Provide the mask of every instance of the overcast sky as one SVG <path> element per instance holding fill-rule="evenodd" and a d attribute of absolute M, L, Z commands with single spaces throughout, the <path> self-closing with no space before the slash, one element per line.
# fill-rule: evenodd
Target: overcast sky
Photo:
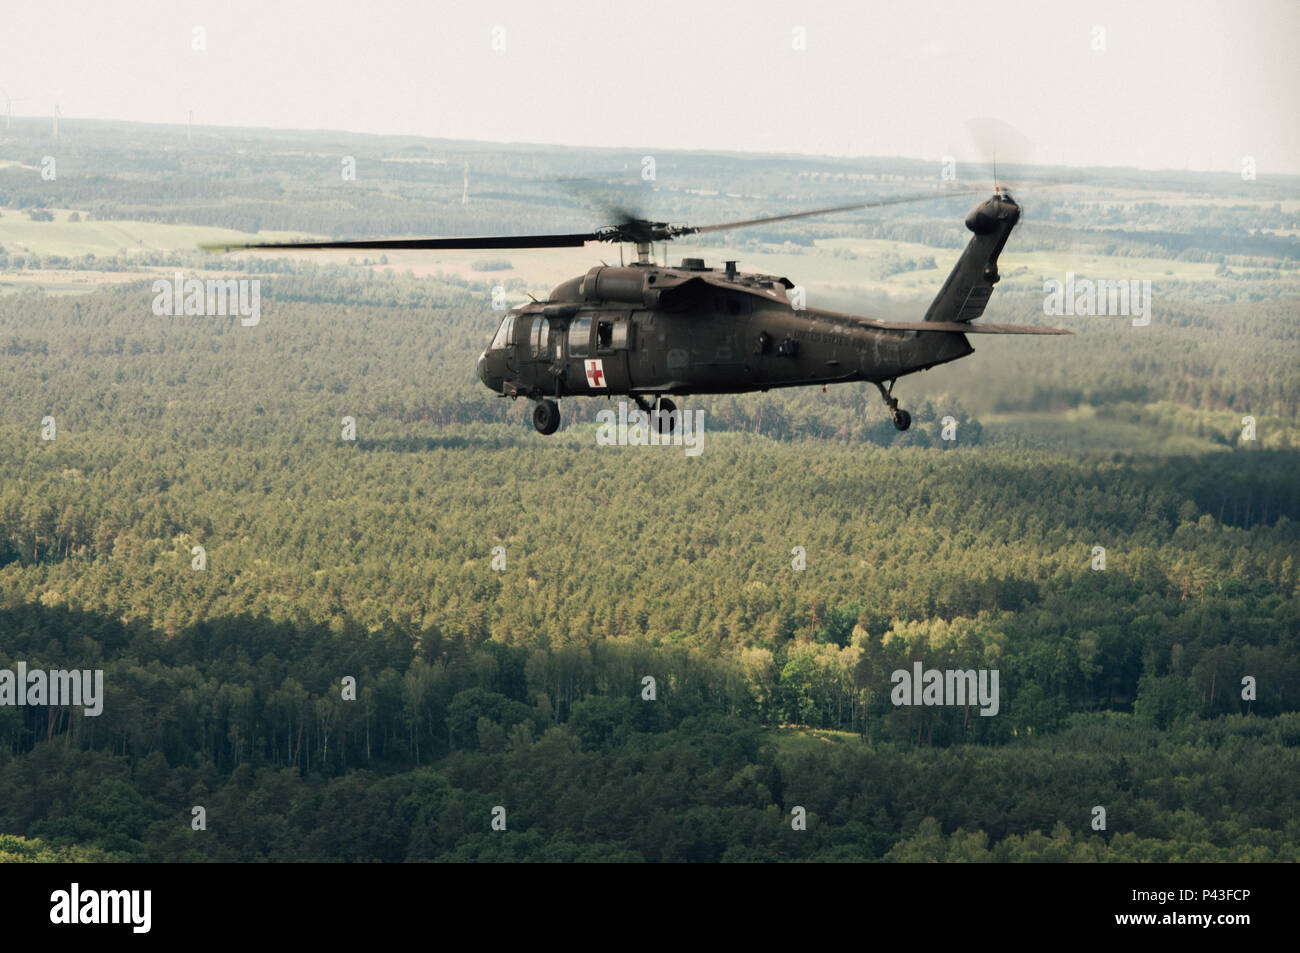
<path fill-rule="evenodd" d="M 1243 156 L 1254 156 L 1259 174 L 1300 172 L 1300 7 L 1298 0 L 1053 2 L 819 2 L 815 0 L 617 0 L 480 0 L 470 3 L 313 0 L 73 0 L 6 3 L 0 16 L 0 89 L 14 98 L 14 116 L 50 115 L 57 102 L 67 125 L 76 117 L 182 123 L 191 108 L 197 124 L 259 126 L 645 149 L 691 149 L 975 159 L 988 144 L 973 141 L 966 121 L 992 116 L 1020 130 L 1028 147 L 998 146 L 1005 161 L 1240 171 Z M 206 49 L 194 50 L 195 28 L 202 28 Z"/>

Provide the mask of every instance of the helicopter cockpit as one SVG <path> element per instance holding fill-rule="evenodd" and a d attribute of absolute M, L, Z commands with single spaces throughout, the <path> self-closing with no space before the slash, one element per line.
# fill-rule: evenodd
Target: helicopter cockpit
<path fill-rule="evenodd" d="M 513 345 L 513 334 L 515 322 L 515 315 L 511 314 L 504 318 L 489 347 L 489 350 L 500 350 L 505 349 Z"/>

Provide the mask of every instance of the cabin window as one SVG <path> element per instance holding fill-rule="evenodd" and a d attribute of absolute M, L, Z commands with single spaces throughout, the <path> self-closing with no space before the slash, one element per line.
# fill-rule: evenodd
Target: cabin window
<path fill-rule="evenodd" d="M 606 352 L 614 350 L 627 350 L 633 346 L 631 321 L 626 317 L 597 321 L 596 328 L 596 346 L 598 351 Z"/>
<path fill-rule="evenodd" d="M 510 346 L 513 342 L 513 333 L 515 321 L 514 315 L 504 318 L 490 346 L 491 349 L 496 350 L 502 349 Z"/>
<path fill-rule="evenodd" d="M 569 357 L 584 358 L 590 354 L 590 342 L 592 318 L 584 316 L 575 318 L 570 325 L 568 335 Z"/>
<path fill-rule="evenodd" d="M 534 359 L 546 359 L 549 355 L 549 321 L 543 317 L 538 317 L 533 320 L 530 332 L 530 342 L 531 354 Z"/>

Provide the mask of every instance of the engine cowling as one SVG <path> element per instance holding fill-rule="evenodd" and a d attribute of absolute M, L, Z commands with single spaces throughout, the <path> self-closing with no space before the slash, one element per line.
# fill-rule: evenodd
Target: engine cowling
<path fill-rule="evenodd" d="M 658 296 L 657 289 L 649 289 L 646 278 L 656 273 L 651 269 L 631 267 L 595 266 L 589 270 L 579 286 L 579 292 L 584 301 L 604 301 L 619 302 L 649 307 L 656 303 Z M 648 300 L 652 290 L 655 301 Z"/>

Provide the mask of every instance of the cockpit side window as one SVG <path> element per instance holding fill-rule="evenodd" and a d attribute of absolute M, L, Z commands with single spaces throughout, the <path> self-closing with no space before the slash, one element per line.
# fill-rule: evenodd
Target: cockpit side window
<path fill-rule="evenodd" d="M 495 350 L 507 348 L 513 344 L 513 333 L 515 321 L 514 316 L 507 316 L 503 321 L 498 330 L 489 348 Z"/>

